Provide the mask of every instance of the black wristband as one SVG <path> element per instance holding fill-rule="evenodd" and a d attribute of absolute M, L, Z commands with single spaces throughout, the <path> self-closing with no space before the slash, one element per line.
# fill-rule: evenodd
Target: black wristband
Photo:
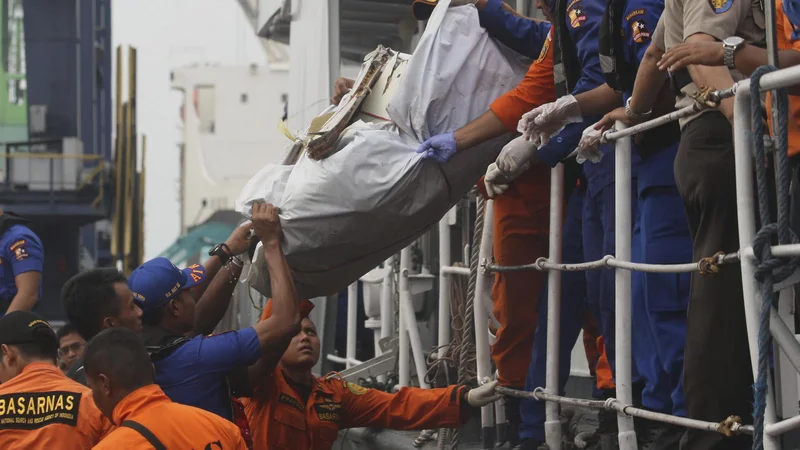
<path fill-rule="evenodd" d="M 232 253 L 228 245 L 224 243 L 214 246 L 209 252 L 209 256 L 217 256 L 220 260 L 222 265 L 226 265 L 232 257 Z"/>

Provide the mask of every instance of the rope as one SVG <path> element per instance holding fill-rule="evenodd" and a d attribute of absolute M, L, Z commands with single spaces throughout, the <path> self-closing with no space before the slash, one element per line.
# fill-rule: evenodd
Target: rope
<path fill-rule="evenodd" d="M 476 375 L 470 370 L 476 366 L 470 363 L 475 359 L 474 346 L 474 315 L 473 306 L 475 297 L 479 263 L 479 255 L 478 246 L 482 237 L 485 204 L 481 195 L 476 195 L 476 215 L 471 248 L 470 263 L 470 273 L 467 298 L 464 309 L 464 317 L 461 352 L 459 360 L 458 385 L 465 385 L 475 382 Z M 459 445 L 459 429 L 454 429 L 451 436 L 451 449 L 457 450 Z"/>
<path fill-rule="evenodd" d="M 763 120 L 764 111 L 761 101 L 760 78 L 765 74 L 778 69 L 771 66 L 761 66 L 752 74 L 750 87 L 752 120 L 753 131 L 751 137 L 754 150 L 757 184 L 759 213 L 762 226 L 754 238 L 753 248 L 758 264 L 755 271 L 755 278 L 760 283 L 763 299 L 759 324 L 757 374 L 754 386 L 754 429 L 753 450 L 763 450 L 764 422 L 768 391 L 769 363 L 769 355 L 772 338 L 769 329 L 770 315 L 773 303 L 778 299 L 772 286 L 790 277 L 800 261 L 799 257 L 787 258 L 775 258 L 771 252 L 771 241 L 777 237 L 779 244 L 797 243 L 798 239 L 789 227 L 789 174 L 788 151 L 788 90 L 779 88 L 772 95 L 774 105 L 777 109 L 775 128 L 776 150 L 774 154 L 777 183 L 777 223 L 771 223 L 770 216 L 764 137 L 766 131 Z"/>

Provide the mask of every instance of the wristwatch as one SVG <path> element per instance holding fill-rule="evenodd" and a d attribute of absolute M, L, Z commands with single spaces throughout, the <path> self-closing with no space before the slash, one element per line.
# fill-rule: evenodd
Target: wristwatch
<path fill-rule="evenodd" d="M 631 101 L 633 97 L 629 97 L 625 104 L 625 110 L 626 114 L 629 118 L 634 119 L 646 118 L 652 114 L 652 110 L 644 113 L 637 113 L 633 112 L 630 106 Z"/>
<path fill-rule="evenodd" d="M 221 261 L 221 265 L 226 265 L 230 260 L 232 256 L 231 251 L 227 244 L 224 243 L 215 245 L 209 252 L 208 255 L 211 256 L 217 256 Z"/>
<path fill-rule="evenodd" d="M 731 70 L 735 69 L 735 54 L 738 49 L 744 44 L 744 39 L 738 36 L 732 36 L 727 38 L 722 42 L 723 46 L 723 60 L 725 65 Z"/>

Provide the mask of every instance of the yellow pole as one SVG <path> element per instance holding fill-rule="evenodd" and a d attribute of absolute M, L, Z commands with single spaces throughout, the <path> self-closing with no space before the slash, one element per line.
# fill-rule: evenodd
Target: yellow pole
<path fill-rule="evenodd" d="M 142 163 L 140 175 L 139 192 L 139 211 L 138 216 L 139 222 L 138 249 L 139 265 L 144 262 L 144 242 L 145 234 L 144 229 L 145 207 L 146 162 L 146 149 L 147 139 L 146 135 L 142 135 L 141 159 Z"/>
<path fill-rule="evenodd" d="M 111 250 L 112 260 L 118 263 L 121 258 L 121 250 L 119 244 L 119 240 L 122 234 L 120 213 L 122 212 L 124 197 L 123 195 L 124 189 L 122 166 L 125 159 L 125 148 L 122 141 L 122 70 L 123 66 L 122 61 L 122 47 L 117 45 L 116 52 L 117 67 L 116 74 L 115 120 L 116 129 L 115 134 L 114 159 L 115 169 L 115 197 L 114 210 L 112 220 L 112 229 Z"/>
<path fill-rule="evenodd" d="M 134 181 L 134 175 L 136 172 L 136 144 L 135 140 L 136 136 L 136 104 L 136 71 L 137 65 L 135 48 L 129 46 L 128 57 L 128 92 L 126 133 L 127 161 L 125 177 L 126 192 L 125 199 L 124 249 L 123 267 L 123 271 L 127 276 L 135 267 L 135 263 L 132 259 L 133 237 L 132 231 L 134 206 L 133 203 Z"/>

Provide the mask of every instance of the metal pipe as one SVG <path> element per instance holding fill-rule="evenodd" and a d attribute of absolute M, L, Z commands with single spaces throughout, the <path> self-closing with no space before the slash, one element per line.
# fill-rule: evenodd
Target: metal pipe
<path fill-rule="evenodd" d="M 604 132 L 601 142 L 605 143 L 611 141 L 618 140 L 627 137 L 652 129 L 670 122 L 678 120 L 681 118 L 689 116 L 703 110 L 708 109 L 704 104 L 695 103 L 673 112 L 642 123 L 629 128 L 621 128 L 615 125 L 615 129 Z"/>
<path fill-rule="evenodd" d="M 335 363 L 344 364 L 348 366 L 357 366 L 364 363 L 354 358 L 345 358 L 332 354 L 328 354 L 326 357 L 328 360 Z"/>
<path fill-rule="evenodd" d="M 438 358 L 443 358 L 447 352 L 450 341 L 451 315 L 450 304 L 450 281 L 447 273 L 444 269 L 451 266 L 451 242 L 450 227 L 448 219 L 448 213 L 439 222 L 438 236 L 439 240 L 439 262 L 440 266 L 439 281 L 439 291 L 438 300 L 439 304 L 438 313 Z M 469 270 L 466 268 L 466 275 L 469 276 Z"/>
<path fill-rule="evenodd" d="M 356 353 L 357 308 L 358 292 L 358 281 L 357 281 L 348 286 L 347 297 L 347 320 L 346 343 L 346 359 L 355 359 Z M 351 368 L 350 362 L 346 363 L 346 368 Z"/>
<path fill-rule="evenodd" d="M 548 298 L 546 361 L 546 392 L 555 395 L 560 394 L 560 357 L 561 293 L 561 272 L 551 270 L 548 274 Z M 551 169 L 550 204 L 549 259 L 559 263 L 562 258 L 563 220 L 564 194 L 563 189 L 564 167 L 562 163 Z M 560 421 L 560 404 L 550 402 L 545 405 L 546 418 L 545 423 L 545 438 L 549 449 L 556 450 L 561 449 L 562 439 L 562 429 Z"/>
<path fill-rule="evenodd" d="M 396 256 L 395 254 L 385 261 L 386 270 L 381 288 L 380 306 L 381 316 L 381 326 L 380 335 L 381 339 L 385 338 L 389 338 L 394 335 L 393 324 L 393 319 L 394 315 L 392 298 L 393 294 L 394 278 L 394 264 Z"/>
<path fill-rule="evenodd" d="M 800 416 L 796 415 L 794 416 L 776 423 L 765 426 L 765 434 L 772 436 L 779 436 L 794 429 L 800 428 Z"/>
<path fill-rule="evenodd" d="M 595 409 L 616 410 L 633 417 L 640 417 L 659 422 L 667 423 L 688 428 L 707 431 L 721 432 L 720 423 L 710 422 L 669 415 L 636 408 L 631 405 L 627 405 L 614 398 L 603 401 L 573 398 L 550 394 L 543 392 L 542 388 L 538 388 L 533 391 L 521 391 L 499 386 L 495 390 L 501 394 L 521 398 L 532 398 L 543 401 Z M 753 427 L 749 425 L 741 425 L 736 424 L 729 427 L 733 434 L 753 434 Z"/>
<path fill-rule="evenodd" d="M 470 275 L 468 267 L 441 266 L 441 273 L 448 275 L 468 276 Z"/>
<path fill-rule="evenodd" d="M 623 403 L 633 404 L 632 383 L 631 320 L 631 272 L 618 267 L 615 272 L 615 328 L 616 360 L 615 377 L 617 395 Z M 632 242 L 631 197 L 632 193 L 631 174 L 631 137 L 626 137 L 616 141 L 615 156 L 615 254 L 618 259 L 630 262 L 632 254 L 631 246 Z M 619 444 L 621 450 L 637 450 L 637 442 L 632 418 L 620 412 L 617 416 L 619 432 Z M 621 122 L 617 122 L 616 127 L 621 130 L 626 126 Z"/>
<path fill-rule="evenodd" d="M 487 284 L 491 290 L 493 276 L 478 270 L 475 288 L 475 297 L 473 301 L 473 310 L 475 334 L 475 349 L 478 381 L 480 382 L 487 377 L 491 377 L 491 362 L 489 353 L 488 330 L 489 315 L 483 298 L 487 291 Z M 479 260 L 491 257 L 493 240 L 493 200 L 486 200 L 481 238 L 478 244 Z M 490 443 L 487 434 L 495 427 L 493 403 L 481 408 L 481 421 L 484 434 L 484 448 L 494 448 L 493 435 Z"/>
<path fill-rule="evenodd" d="M 412 304 L 412 297 L 410 289 L 409 271 L 410 263 L 401 272 L 401 280 L 406 279 L 406 285 L 408 289 L 404 292 L 401 288 L 400 305 L 400 316 L 403 320 L 405 328 L 401 327 L 401 335 L 407 335 L 407 339 L 410 343 L 411 350 L 411 354 L 413 358 L 418 379 L 420 386 L 429 390 L 430 386 L 425 380 L 425 376 L 427 369 L 423 348 L 415 314 Z"/>
<path fill-rule="evenodd" d="M 398 320 L 399 347 L 398 356 L 398 372 L 399 386 L 404 387 L 409 386 L 410 377 L 409 356 L 410 349 L 409 338 L 407 331 L 406 317 L 403 313 L 403 302 L 411 302 L 411 297 L 408 277 L 405 275 L 408 273 L 411 263 L 410 247 L 406 247 L 401 251 L 400 256 L 399 297 L 399 304 L 400 312 Z"/>
<path fill-rule="evenodd" d="M 755 234 L 755 214 L 752 155 L 750 145 L 750 106 L 749 79 L 737 84 L 737 93 L 734 104 L 734 134 L 737 211 L 740 247 L 751 247 Z M 763 301 L 754 277 L 755 267 L 753 259 L 747 257 L 741 261 L 741 269 L 745 314 L 752 368 L 754 378 L 758 376 L 758 345 L 760 309 Z M 765 414 L 765 427 L 777 421 L 773 397 L 774 389 L 770 379 Z M 777 450 L 780 446 L 775 438 L 765 434 L 763 445 L 765 450 Z"/>

